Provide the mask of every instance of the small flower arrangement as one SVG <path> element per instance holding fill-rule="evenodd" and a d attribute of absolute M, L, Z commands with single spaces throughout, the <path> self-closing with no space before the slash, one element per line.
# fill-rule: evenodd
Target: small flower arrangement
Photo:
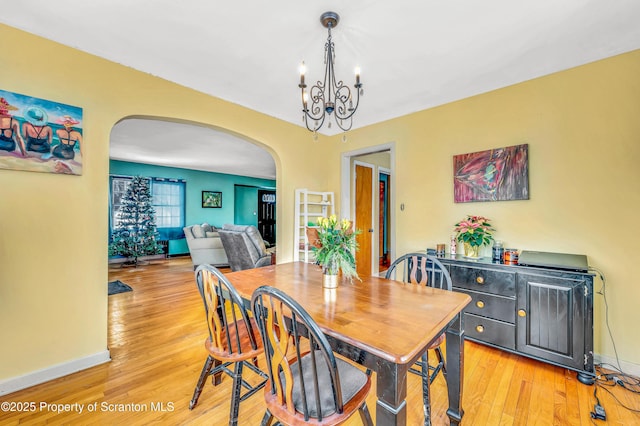
<path fill-rule="evenodd" d="M 345 219 L 339 222 L 336 215 L 332 215 L 328 218 L 324 217 L 318 218 L 318 228 L 308 228 L 308 235 L 317 263 L 321 265 L 325 274 L 332 275 L 336 275 L 340 269 L 344 277 L 351 279 L 355 278 L 359 279 L 355 266 L 355 259 L 354 254 L 357 248 L 356 236 L 357 232 L 353 230 L 352 223 Z"/>
<path fill-rule="evenodd" d="M 478 257 L 478 250 L 480 246 L 489 245 L 493 240 L 492 232 L 495 231 L 489 221 L 489 219 L 481 216 L 468 215 L 465 219 L 455 224 L 455 230 L 457 233 L 457 241 L 464 243 L 466 255 L 472 257 Z"/>

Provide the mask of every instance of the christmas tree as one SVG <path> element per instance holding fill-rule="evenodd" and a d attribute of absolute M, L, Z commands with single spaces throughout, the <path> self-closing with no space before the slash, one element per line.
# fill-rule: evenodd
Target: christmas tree
<path fill-rule="evenodd" d="M 156 228 L 155 211 L 152 205 L 152 198 L 148 179 L 136 175 L 131 181 L 121 201 L 121 206 L 119 210 L 119 221 L 114 228 L 111 237 L 111 242 L 109 246 L 109 255 L 123 255 L 130 259 L 124 264 L 138 266 L 140 256 L 159 254 L 163 251 L 158 244 L 158 233 Z"/>

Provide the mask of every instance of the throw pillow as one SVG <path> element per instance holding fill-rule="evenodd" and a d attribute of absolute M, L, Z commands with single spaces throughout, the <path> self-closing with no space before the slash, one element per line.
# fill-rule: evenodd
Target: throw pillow
<path fill-rule="evenodd" d="M 193 225 L 192 230 L 192 231 L 194 238 L 204 238 L 205 236 L 205 232 L 202 227 L 201 225 Z"/>

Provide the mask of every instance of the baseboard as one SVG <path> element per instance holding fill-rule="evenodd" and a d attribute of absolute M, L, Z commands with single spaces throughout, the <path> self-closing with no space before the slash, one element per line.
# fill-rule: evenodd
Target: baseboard
<path fill-rule="evenodd" d="M 0 380 L 0 396 L 11 393 L 64 376 L 98 365 L 111 361 L 109 350 L 105 351 L 64 363 L 55 365 L 47 368 L 29 373 L 25 375 L 4 380 Z"/>
<path fill-rule="evenodd" d="M 629 374 L 640 378 L 640 365 L 629 362 L 624 361 L 620 361 L 620 366 L 618 366 L 618 362 L 615 358 L 603 356 L 598 354 L 594 354 L 594 364 L 607 364 L 602 367 L 608 369 L 616 369 L 621 368 L 623 373 Z"/>

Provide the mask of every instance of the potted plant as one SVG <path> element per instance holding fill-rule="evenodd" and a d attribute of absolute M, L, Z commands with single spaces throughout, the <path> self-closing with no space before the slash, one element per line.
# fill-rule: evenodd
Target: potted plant
<path fill-rule="evenodd" d="M 455 224 L 455 230 L 457 233 L 457 241 L 462 242 L 464 246 L 465 257 L 475 258 L 479 258 L 479 250 L 481 246 L 488 245 L 493 241 L 493 237 L 492 232 L 495 231 L 489 221 L 489 219 L 481 216 L 468 215 L 465 219 Z"/>
<path fill-rule="evenodd" d="M 324 276 L 323 279 L 323 285 L 328 288 L 333 288 L 337 286 L 337 277 L 340 270 L 342 272 L 343 277 L 353 280 L 353 278 L 359 279 L 355 266 L 355 259 L 354 254 L 357 248 L 356 236 L 357 232 L 353 228 L 351 222 L 345 219 L 339 222 L 336 215 L 332 215 L 328 218 L 324 217 L 318 218 L 318 228 L 307 228 L 307 235 L 317 262 L 322 268 Z"/>

